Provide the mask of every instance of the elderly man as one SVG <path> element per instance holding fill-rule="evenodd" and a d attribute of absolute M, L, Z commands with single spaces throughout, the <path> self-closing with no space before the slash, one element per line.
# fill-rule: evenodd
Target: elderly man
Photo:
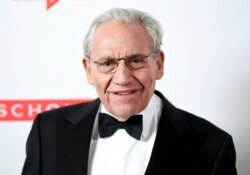
<path fill-rule="evenodd" d="M 235 150 L 231 136 L 207 121 L 175 107 L 159 92 L 155 90 L 156 80 L 161 79 L 164 73 L 164 54 L 161 49 L 162 37 L 162 31 L 158 22 L 146 13 L 137 10 L 113 8 L 97 17 L 90 27 L 84 41 L 84 48 L 85 56 L 83 62 L 88 82 L 95 87 L 99 98 L 91 102 L 68 106 L 39 114 L 34 123 L 27 142 L 27 156 L 22 175 L 135 175 L 161 175 L 165 174 L 170 175 L 188 174 L 193 175 L 237 175 L 235 165 Z"/>

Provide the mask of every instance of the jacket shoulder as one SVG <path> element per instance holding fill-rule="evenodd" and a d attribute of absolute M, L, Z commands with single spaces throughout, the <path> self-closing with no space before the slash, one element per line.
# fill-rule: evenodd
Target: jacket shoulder
<path fill-rule="evenodd" d="M 62 118 L 74 123 L 75 124 L 93 112 L 96 112 L 98 108 L 100 103 L 99 99 L 95 99 L 97 100 L 92 101 L 75 104 L 61 107 L 47 111 L 45 111 L 37 115 L 36 119 L 39 118 L 39 119 L 44 121 L 51 120 L 55 120 L 60 119 Z"/>
<path fill-rule="evenodd" d="M 193 130 L 200 132 L 205 132 L 211 134 L 221 136 L 229 136 L 229 134 L 225 131 L 209 121 L 205 119 L 188 112 L 180 109 L 179 110 L 185 118 L 185 119 L 190 126 L 191 126 Z"/>

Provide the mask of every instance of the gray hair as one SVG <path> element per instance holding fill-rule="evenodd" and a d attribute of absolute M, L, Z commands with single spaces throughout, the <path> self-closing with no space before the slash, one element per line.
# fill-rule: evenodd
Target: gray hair
<path fill-rule="evenodd" d="M 95 20 L 94 20 L 88 30 L 83 42 L 84 55 L 89 58 L 91 51 L 91 43 L 93 35 L 98 26 L 104 23 L 116 20 L 127 22 L 127 23 L 137 21 L 141 23 L 144 26 L 152 41 L 153 51 L 159 51 L 162 44 L 162 36 L 163 34 L 161 26 L 159 22 L 155 19 L 146 13 L 138 10 L 133 9 L 113 8 L 98 16 Z"/>

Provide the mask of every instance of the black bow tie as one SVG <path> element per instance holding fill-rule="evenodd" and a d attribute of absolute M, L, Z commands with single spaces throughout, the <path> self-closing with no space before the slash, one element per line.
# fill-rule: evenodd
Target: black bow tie
<path fill-rule="evenodd" d="M 99 123 L 98 127 L 100 136 L 102 138 L 107 137 L 113 135 L 116 130 L 119 129 L 125 129 L 127 133 L 133 137 L 138 140 L 140 140 L 141 135 L 143 126 L 142 125 L 142 115 L 135 115 L 130 117 L 127 121 L 121 122 L 116 119 L 113 117 L 105 113 L 99 113 Z"/>

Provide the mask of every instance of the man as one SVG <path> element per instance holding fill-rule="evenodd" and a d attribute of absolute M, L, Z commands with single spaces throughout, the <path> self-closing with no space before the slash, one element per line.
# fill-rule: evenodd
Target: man
<path fill-rule="evenodd" d="M 83 62 L 88 82 L 95 87 L 99 98 L 91 102 L 74 105 L 42 113 L 36 118 L 27 142 L 27 156 L 22 175 L 136 175 L 177 175 L 181 174 L 200 175 L 237 175 L 235 165 L 235 150 L 231 136 L 207 121 L 184 111 L 176 108 L 159 92 L 155 90 L 155 84 L 164 74 L 164 54 L 160 47 L 162 42 L 162 31 L 158 22 L 147 14 L 133 9 L 123 9 L 113 8 L 98 17 L 91 25 L 84 41 L 85 58 Z"/>

